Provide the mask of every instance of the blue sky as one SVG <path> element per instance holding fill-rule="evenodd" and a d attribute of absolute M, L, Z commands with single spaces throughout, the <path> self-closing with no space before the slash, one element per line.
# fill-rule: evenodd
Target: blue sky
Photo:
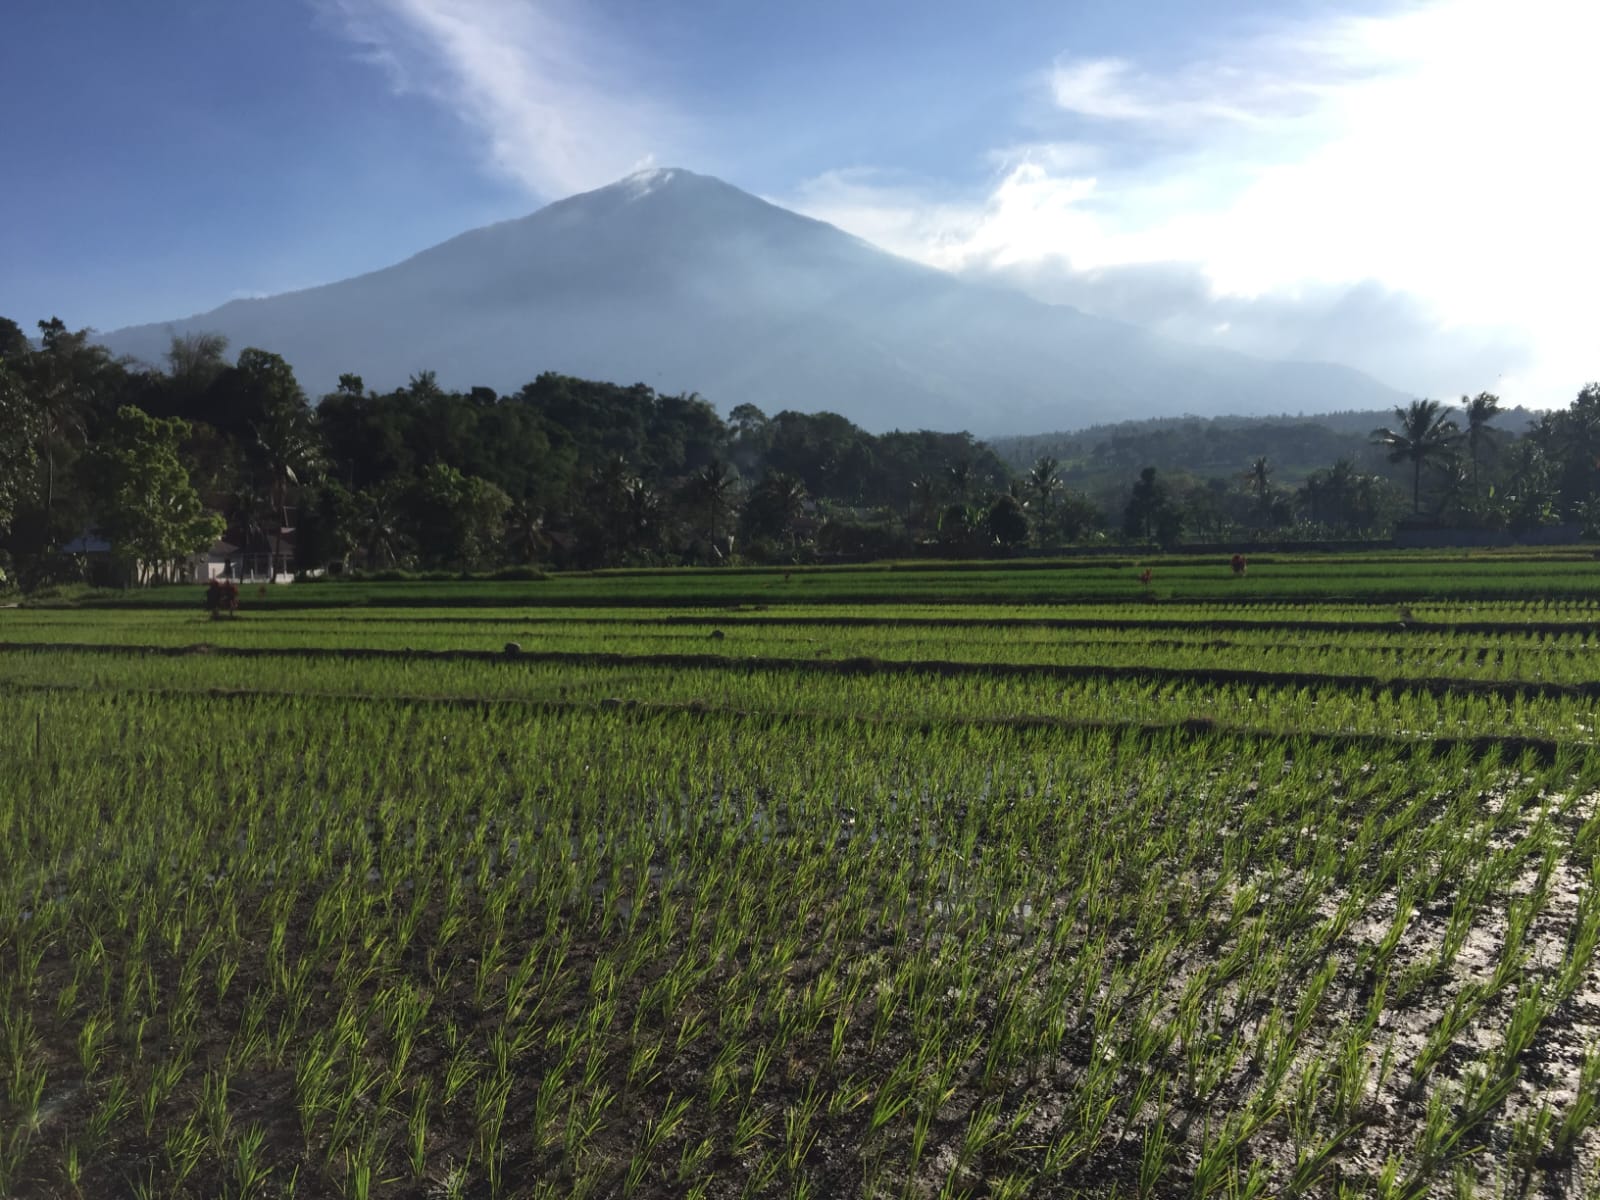
<path fill-rule="evenodd" d="M 53 0 L 14 7 L 0 49 L 0 101 L 10 116 L 0 206 L 0 312 L 28 326 L 44 315 L 103 329 L 201 312 L 234 297 L 299 288 L 386 265 L 455 234 L 656 164 L 703 170 L 928 263 L 1189 338 L 1270 356 L 1344 360 L 1418 395 L 1496 390 L 1513 403 L 1561 404 L 1599 370 L 1599 110 L 1590 83 L 1600 10 L 1591 0 L 1365 0 L 1359 3 L 1092 3 L 817 0 L 806 5 L 697 0 L 277 0 L 255 5 L 199 0 Z"/>

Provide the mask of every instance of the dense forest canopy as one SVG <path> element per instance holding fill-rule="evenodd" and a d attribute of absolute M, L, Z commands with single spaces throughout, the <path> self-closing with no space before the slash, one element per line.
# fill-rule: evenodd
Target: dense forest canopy
<path fill-rule="evenodd" d="M 0 548 L 24 585 L 83 577 L 85 549 L 102 545 L 123 580 L 171 577 L 219 538 L 240 555 L 290 548 L 297 570 L 484 569 L 523 564 L 570 566 L 791 561 L 929 553 L 975 555 L 1096 543 L 1388 537 L 1398 521 L 1468 529 L 1523 531 L 1568 521 L 1600 527 L 1600 385 L 1586 387 L 1569 408 L 1542 414 L 1503 411 L 1488 393 L 1450 405 L 1423 400 L 1388 414 L 1337 414 L 1324 418 L 1164 420 L 984 443 L 963 432 L 903 431 L 873 436 L 832 411 L 767 413 L 745 403 L 722 415 L 701 397 L 546 373 L 512 393 L 452 390 L 427 371 L 382 394 L 347 374 L 331 394 L 312 400 L 279 355 L 203 333 L 174 338 L 161 367 L 115 360 L 88 335 L 52 318 L 31 338 L 13 321 L 0 319 Z"/>

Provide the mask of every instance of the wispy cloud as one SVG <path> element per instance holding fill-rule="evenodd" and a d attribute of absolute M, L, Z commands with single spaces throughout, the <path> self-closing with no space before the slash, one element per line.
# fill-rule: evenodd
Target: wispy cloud
<path fill-rule="evenodd" d="M 492 167 L 544 198 L 554 197 L 604 184 L 633 169 L 651 164 L 658 153 L 671 149 L 679 131 L 667 108 L 646 95 L 639 81 L 643 70 L 616 32 L 597 25 L 593 10 L 562 0 L 317 0 L 320 10 L 357 49 L 358 56 L 385 71 L 396 89 L 425 95 L 447 108 L 481 140 Z"/>
<path fill-rule="evenodd" d="M 1310 24 L 1288 25 L 1199 50 L 1185 61 L 1156 68 L 1117 57 L 1062 56 L 1047 73 L 1051 99 L 1059 110 L 1084 118 L 1150 126 L 1178 137 L 1216 126 L 1279 127 L 1314 116 L 1343 89 L 1403 73 L 1425 52 L 1416 27 L 1429 19 L 1421 9 L 1396 16 L 1333 16 Z"/>
<path fill-rule="evenodd" d="M 1157 66 L 1124 59 L 1068 56 L 1054 61 L 1040 82 L 1058 123 L 1039 142 L 996 152 L 991 184 L 978 196 L 931 195 L 923 208 L 939 218 L 891 221 L 892 248 L 947 268 L 1022 278 L 1043 296 L 1066 291 L 1084 307 L 1095 307 L 1095 285 L 1125 287 L 1129 268 L 1158 268 L 1155 278 L 1182 277 L 1191 335 L 1238 343 L 1242 327 L 1257 330 L 1254 351 L 1285 354 L 1330 343 L 1324 333 L 1351 311 L 1340 295 L 1384 296 L 1361 307 L 1369 315 L 1404 311 L 1411 336 L 1458 348 L 1470 337 L 1495 353 L 1464 355 L 1452 373 L 1445 354 L 1420 349 L 1410 373 L 1395 345 L 1377 355 L 1348 344 L 1346 357 L 1403 387 L 1439 392 L 1497 386 L 1491 367 L 1509 396 L 1534 403 L 1564 402 L 1600 365 L 1593 357 L 1592 331 L 1600 322 L 1600 243 L 1594 213 L 1600 170 L 1590 148 L 1600 140 L 1600 106 L 1593 103 L 1590 60 L 1600 40 L 1600 7 L 1587 0 L 1433 0 L 1377 16 L 1337 17 L 1286 25 Z M 844 191 L 832 180 L 815 181 L 795 197 L 809 212 L 865 233 L 875 214 L 918 212 L 918 198 L 901 188 L 874 205 L 869 177 Z M 1193 310 L 1204 299 L 1216 320 Z M 1291 317 L 1317 326 L 1296 332 Z"/>
<path fill-rule="evenodd" d="M 1123 122 L 1160 123 L 1168 127 L 1186 127 L 1209 121 L 1250 121 L 1258 119 L 1269 100 L 1278 103 L 1295 97 L 1298 89 L 1274 85 L 1255 93 L 1255 88 L 1233 96 L 1240 81 L 1230 81 L 1231 87 L 1218 90 L 1204 73 L 1172 78 L 1138 71 L 1132 64 L 1121 58 L 1068 59 L 1057 63 L 1049 76 L 1052 99 L 1060 109 L 1086 117 Z"/>

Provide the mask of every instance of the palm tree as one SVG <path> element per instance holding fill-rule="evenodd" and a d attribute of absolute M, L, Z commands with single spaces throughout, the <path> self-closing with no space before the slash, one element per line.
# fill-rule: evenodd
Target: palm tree
<path fill-rule="evenodd" d="M 241 352 L 234 370 L 245 416 L 243 448 L 253 467 L 263 477 L 282 528 L 290 527 L 288 508 L 291 489 L 298 487 L 317 464 L 319 444 L 313 413 L 288 363 L 281 356 L 252 347 Z"/>
<path fill-rule="evenodd" d="M 715 545 L 721 537 L 725 520 L 732 509 L 736 479 L 720 460 L 713 460 L 689 478 L 684 488 L 685 498 L 694 509 L 698 510 L 702 522 L 701 531 Z"/>
<path fill-rule="evenodd" d="M 911 501 L 911 521 L 919 530 L 932 529 L 937 527 L 939 502 L 943 491 L 940 480 L 934 476 L 925 472 L 913 478 L 910 485 Z"/>
<path fill-rule="evenodd" d="M 401 531 L 402 520 L 400 511 L 403 501 L 400 487 L 392 482 L 376 485 L 355 496 L 355 535 L 364 553 L 368 568 L 392 566 L 401 557 L 404 541 Z"/>
<path fill-rule="evenodd" d="M 1328 474 L 1323 471 L 1313 471 L 1307 477 L 1300 494 L 1309 515 L 1310 522 L 1314 525 L 1322 524 L 1325 516 L 1324 505 L 1328 490 Z"/>
<path fill-rule="evenodd" d="M 614 454 L 594 470 L 586 494 L 584 520 L 591 530 L 592 551 L 600 559 L 617 560 L 635 551 L 653 551 L 657 538 L 660 514 L 660 499 L 650 485 L 635 474 L 624 457 Z"/>
<path fill-rule="evenodd" d="M 1026 484 L 1041 511 L 1047 511 L 1061 484 L 1058 474 L 1059 463 L 1057 459 L 1048 455 L 1040 458 L 1026 475 Z"/>
<path fill-rule="evenodd" d="M 1471 463 L 1471 481 L 1474 497 L 1479 493 L 1479 471 L 1480 449 L 1492 444 L 1493 435 L 1497 432 L 1489 424 L 1501 411 L 1499 398 L 1491 393 L 1484 392 L 1470 399 L 1463 397 L 1463 411 L 1467 421 L 1467 431 L 1466 435 Z"/>
<path fill-rule="evenodd" d="M 968 460 L 963 459 L 950 464 L 947 468 L 946 476 L 955 500 L 964 504 L 969 496 L 974 480 L 972 463 Z"/>
<path fill-rule="evenodd" d="M 1270 490 L 1271 466 L 1267 457 L 1259 455 L 1242 478 L 1250 486 L 1255 495 L 1258 509 L 1264 516 L 1271 510 Z"/>
<path fill-rule="evenodd" d="M 768 473 L 750 492 L 742 513 L 742 527 L 752 540 L 766 538 L 792 551 L 796 544 L 797 524 L 805 512 L 806 494 L 803 484 L 796 476 L 780 471 Z"/>
<path fill-rule="evenodd" d="M 1347 457 L 1340 457 L 1327 471 L 1323 480 L 1324 491 L 1328 506 L 1338 518 L 1329 524 L 1349 525 L 1353 495 L 1358 483 L 1359 475 L 1353 462 Z"/>
<path fill-rule="evenodd" d="M 1458 434 L 1457 426 L 1450 418 L 1453 410 L 1437 400 L 1418 399 L 1405 406 L 1396 406 L 1394 410 L 1398 428 L 1381 428 L 1373 431 L 1371 436 L 1374 443 L 1387 450 L 1389 461 L 1395 463 L 1409 461 L 1413 468 L 1413 513 L 1420 512 L 1420 476 L 1424 462 L 1443 458 L 1451 453 Z"/>
<path fill-rule="evenodd" d="M 522 564 L 536 562 L 549 549 L 550 540 L 544 529 L 545 514 L 542 508 L 530 500 L 526 499 L 513 503 L 506 515 L 505 545 L 515 561 Z"/>
<path fill-rule="evenodd" d="M 291 493 L 318 465 L 320 447 L 309 409 L 285 408 L 271 411 L 248 427 L 247 451 L 260 462 L 265 475 L 272 508 L 284 529 L 290 527 L 289 502 Z"/>

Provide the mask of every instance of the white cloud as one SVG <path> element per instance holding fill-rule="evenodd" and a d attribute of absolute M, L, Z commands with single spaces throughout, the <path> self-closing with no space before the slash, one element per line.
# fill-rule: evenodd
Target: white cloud
<path fill-rule="evenodd" d="M 1159 70 L 1122 59 L 1063 58 L 1044 80 L 1057 111 L 1060 140 L 996 152 L 996 174 L 985 194 L 921 202 L 912 188 L 887 189 L 875 200 L 872 177 L 816 180 L 794 198 L 808 211 L 936 265 L 959 270 L 1026 274 L 1043 294 L 1053 278 L 1075 280 L 1077 301 L 1089 308 L 1095 272 L 1110 280 L 1130 266 L 1192 267 L 1208 288 L 1215 316 L 1194 329 L 1224 345 L 1238 338 L 1242 301 L 1337 320 L 1340 309 L 1327 297 L 1364 287 L 1402 298 L 1409 313 L 1444 344 L 1460 345 L 1478 329 L 1504 354 L 1467 356 L 1459 378 L 1424 348 L 1414 380 L 1394 375 L 1401 359 L 1386 351 L 1381 364 L 1396 385 L 1443 392 L 1496 387 L 1517 403 L 1563 403 L 1600 368 L 1591 337 L 1600 320 L 1600 238 L 1595 205 L 1600 192 L 1600 107 L 1592 96 L 1592 50 L 1600 41 L 1600 6 L 1589 0 L 1436 0 L 1379 17 L 1341 17 L 1282 28 L 1195 54 L 1184 64 Z M 1503 361 L 1504 379 L 1464 377 Z M 1285 327 L 1282 354 L 1295 340 Z"/>
<path fill-rule="evenodd" d="M 1128 61 L 1112 58 L 1064 60 L 1056 64 L 1050 79 L 1053 100 L 1060 109 L 1087 117 L 1113 121 L 1159 123 L 1174 130 L 1214 121 L 1251 122 L 1265 115 L 1256 107 L 1267 101 L 1284 101 L 1299 94 L 1299 87 L 1270 80 L 1253 80 L 1254 87 L 1240 88 L 1240 78 L 1214 77 L 1209 71 L 1170 78 L 1136 71 Z"/>
<path fill-rule="evenodd" d="M 493 167 L 541 197 L 552 198 L 599 186 L 654 161 L 654 155 L 676 136 L 675 122 L 664 107 L 643 95 L 637 82 L 641 67 L 627 56 L 622 40 L 593 25 L 593 15 L 566 0 L 320 0 L 321 11 L 359 48 L 359 56 L 386 71 L 397 90 L 422 94 L 442 104 L 482 139 Z"/>
<path fill-rule="evenodd" d="M 949 266 L 962 257 L 981 224 L 980 215 L 970 202 L 939 198 L 937 185 L 923 178 L 903 178 L 891 173 L 868 168 L 848 168 L 829 171 L 803 182 L 792 194 L 770 198 L 773 202 L 817 217 L 890 251 L 938 266 Z"/>

